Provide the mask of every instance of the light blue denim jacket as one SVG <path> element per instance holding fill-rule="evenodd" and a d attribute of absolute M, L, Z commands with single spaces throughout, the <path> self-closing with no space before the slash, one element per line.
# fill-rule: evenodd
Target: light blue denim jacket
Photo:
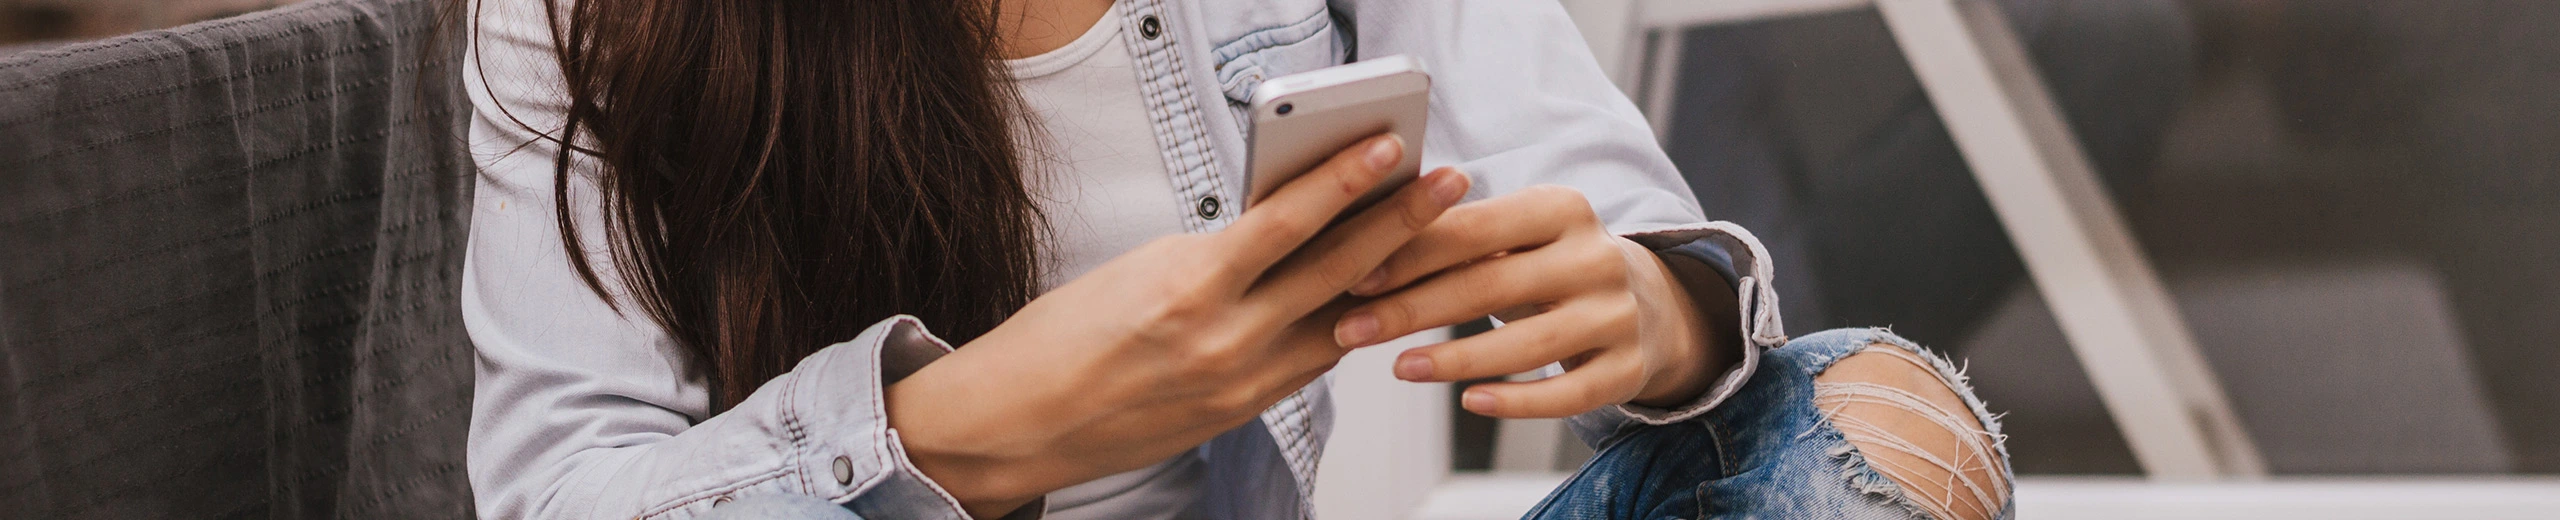
<path fill-rule="evenodd" d="M 480 355 L 468 461 L 480 514 L 492 518 L 681 518 L 700 514 L 727 496 L 793 492 L 843 502 L 867 518 L 965 518 L 955 501 L 910 465 L 884 415 L 881 389 L 950 350 L 914 318 L 894 318 L 811 356 L 731 410 L 710 416 L 707 394 L 681 386 L 683 355 L 643 318 L 607 311 L 567 271 L 551 222 L 550 147 L 513 123 L 555 128 L 562 105 L 556 62 L 534 0 L 482 0 L 467 78 L 477 110 L 471 140 L 483 172 L 464 287 L 466 321 Z M 1545 183 L 1578 188 L 1613 230 L 1657 249 L 1707 239 L 1731 254 L 1746 346 L 1742 362 L 1695 402 L 1674 411 L 1611 406 L 1568 421 L 1589 440 L 1631 424 L 1686 420 L 1727 398 L 1749 377 L 1760 350 L 1783 343 L 1765 249 L 1750 234 L 1729 223 L 1707 221 L 1632 104 L 1606 80 L 1558 3 L 1550 0 L 1120 0 L 1122 33 L 1133 52 L 1156 138 L 1193 232 L 1217 231 L 1233 221 L 1245 174 L 1246 101 L 1262 80 L 1367 57 L 1403 54 L 1419 57 L 1434 79 L 1424 166 L 1459 165 L 1477 179 L 1471 200 Z M 1332 422 L 1328 380 L 1320 380 L 1199 448 L 1208 463 L 1206 510 L 1225 519 L 1310 517 L 1315 466 Z M 573 185 L 573 204 L 593 201 L 592 185 Z M 588 219 L 593 207 L 571 207 Z"/>

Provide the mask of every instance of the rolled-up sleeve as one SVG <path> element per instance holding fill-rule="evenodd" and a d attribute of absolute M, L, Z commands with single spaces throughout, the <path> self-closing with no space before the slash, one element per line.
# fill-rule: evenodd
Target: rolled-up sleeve
<path fill-rule="evenodd" d="M 1762 349 L 1784 342 L 1765 248 L 1749 232 L 1729 222 L 1709 222 L 1635 106 L 1607 80 L 1559 3 L 1549 0 L 1331 0 L 1332 7 L 1351 23 L 1355 59 L 1403 54 L 1419 57 L 1433 77 L 1430 125 L 1424 153 L 1426 166 L 1458 165 L 1478 180 L 1469 198 L 1490 197 L 1542 183 L 1578 189 L 1612 230 L 1656 250 L 1698 240 L 1713 241 L 1729 254 L 1736 270 L 1745 359 L 1691 404 L 1670 410 L 1616 405 L 1569 420 L 1584 439 L 1594 441 L 1630 423 L 1660 424 L 1693 418 L 1726 399 L 1747 380 Z"/>
<path fill-rule="evenodd" d="M 652 392 L 615 390 L 645 385 L 627 375 L 545 360 L 557 358 L 474 327 L 481 358 L 469 453 L 472 478 L 481 516 L 492 518 L 684 518 L 701 514 L 725 497 L 796 493 L 840 502 L 867 518 L 967 518 L 956 501 L 910 464 L 886 418 L 881 388 L 948 350 L 912 318 L 900 317 L 879 323 L 850 341 L 825 348 L 763 386 L 737 406 L 695 424 L 687 406 L 654 404 Z M 581 348 L 606 349 L 613 345 L 586 345 Z"/>

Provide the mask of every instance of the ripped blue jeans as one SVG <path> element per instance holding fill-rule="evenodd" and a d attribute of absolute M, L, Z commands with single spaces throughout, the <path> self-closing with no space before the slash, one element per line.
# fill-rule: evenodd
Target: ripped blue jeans
<path fill-rule="evenodd" d="M 1997 419 L 1986 412 L 1951 364 L 1882 329 L 1840 329 L 1797 338 L 1763 356 L 1759 370 L 1732 399 L 1697 420 L 1668 425 L 1631 427 L 1604 440 L 1597 455 L 1523 518 L 1538 520 L 1762 518 L 1889 519 L 1947 517 L 2008 519 L 2013 516 L 2006 451 L 1999 444 Z M 1871 347 L 1933 373 L 1960 396 L 1981 430 L 1940 419 L 1939 424 L 1972 432 L 1987 440 L 1970 447 L 1975 456 L 1919 457 L 1942 467 L 1991 468 L 1993 482 L 1948 482 L 1933 493 L 1908 492 L 1885 474 L 1898 465 L 1873 463 L 1850 441 L 1890 447 L 1897 438 L 1854 421 L 1834 421 L 1826 411 L 1848 403 L 1877 403 L 1905 410 L 1926 407 L 1889 391 L 1816 381 L 1817 376 L 1841 359 Z M 807 496 L 752 497 L 713 510 L 710 516 L 725 520 L 861 520 L 847 509 Z M 1973 500 L 1951 499 L 1951 493 L 1968 493 Z"/>
<path fill-rule="evenodd" d="M 1760 369 L 1734 398 L 1693 422 L 1631 428 L 1605 440 L 1594 458 L 1525 517 L 1532 519 L 1626 519 L 1771 518 L 1896 519 L 1952 516 L 2007 519 L 2013 516 L 2006 451 L 1999 446 L 1996 418 L 1985 412 L 1951 364 L 1882 329 L 1839 329 L 1798 338 L 1764 355 Z M 1907 492 L 1849 441 L 1894 443 L 1894 437 L 1853 422 L 1834 423 L 1824 411 L 1847 401 L 1890 404 L 1909 401 L 1859 385 L 1816 383 L 1816 377 L 1838 360 L 1867 350 L 1871 345 L 1895 347 L 1877 350 L 1930 370 L 1962 397 L 1982 430 L 1961 425 L 1985 441 L 1971 447 L 1980 456 L 1920 457 L 1954 466 L 1992 469 L 1997 482 L 1954 482 L 1934 494 Z M 1948 493 L 1967 493 L 1972 500 L 1949 500 Z"/>

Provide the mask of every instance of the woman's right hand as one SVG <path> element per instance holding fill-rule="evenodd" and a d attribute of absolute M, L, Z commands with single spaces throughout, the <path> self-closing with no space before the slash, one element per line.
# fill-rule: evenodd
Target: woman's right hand
<path fill-rule="evenodd" d="M 1276 191 L 1219 233 L 1162 237 L 1115 259 L 1033 301 L 993 330 L 887 388 L 889 420 L 914 464 L 978 517 L 992 519 L 1055 489 L 1162 461 L 1242 424 L 1331 368 L 1345 352 L 1333 340 L 1332 325 L 1346 305 L 1335 303 L 1348 289 L 1465 195 L 1468 179 L 1454 170 L 1442 170 L 1403 187 L 1396 195 L 1329 230 L 1326 223 L 1383 179 L 1405 151 L 1393 136 L 1380 136 L 1350 147 Z"/>

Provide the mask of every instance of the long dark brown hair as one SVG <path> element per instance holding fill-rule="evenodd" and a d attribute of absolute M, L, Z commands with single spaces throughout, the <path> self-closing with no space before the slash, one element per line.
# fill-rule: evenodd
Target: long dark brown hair
<path fill-rule="evenodd" d="M 573 265 L 591 289 L 615 302 L 586 256 L 568 210 L 571 163 L 596 162 L 613 271 L 634 304 L 688 350 L 713 387 L 715 408 L 730 408 L 804 357 L 892 315 L 913 314 L 956 343 L 985 333 L 1037 292 L 1035 243 L 1043 229 L 1013 140 L 1023 123 L 1021 103 L 1001 60 L 993 2 L 964 0 L 562 0 L 550 13 L 570 102 L 555 174 L 559 232 Z"/>

